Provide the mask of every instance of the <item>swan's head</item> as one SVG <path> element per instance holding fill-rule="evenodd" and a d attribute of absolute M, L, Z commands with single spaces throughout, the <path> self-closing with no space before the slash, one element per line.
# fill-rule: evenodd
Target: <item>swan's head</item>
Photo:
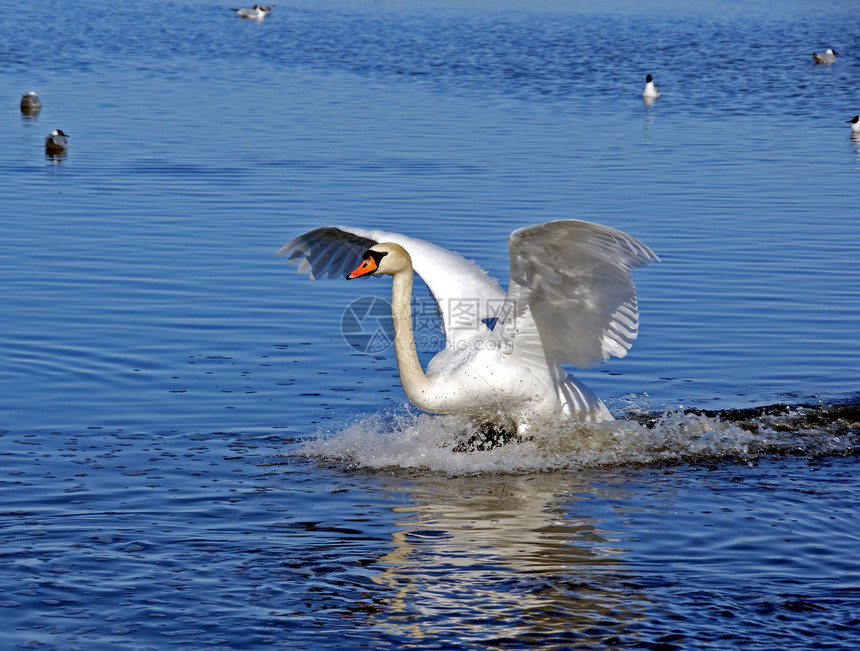
<path fill-rule="evenodd" d="M 394 243 L 381 243 L 375 245 L 366 251 L 362 257 L 363 261 L 356 269 L 346 275 L 346 280 L 377 274 L 386 274 L 393 275 L 401 271 L 412 268 L 411 258 L 404 248 Z"/>

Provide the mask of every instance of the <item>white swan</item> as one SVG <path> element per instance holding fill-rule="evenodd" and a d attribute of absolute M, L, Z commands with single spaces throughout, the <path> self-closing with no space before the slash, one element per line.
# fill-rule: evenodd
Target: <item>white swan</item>
<path fill-rule="evenodd" d="M 613 419 L 605 405 L 591 390 L 566 373 L 561 364 L 587 368 L 614 356 L 624 357 L 638 334 L 638 307 L 631 271 L 659 258 L 638 240 L 613 228 L 581 221 L 560 220 L 520 229 L 509 235 L 510 281 L 507 293 L 485 271 L 459 254 L 430 243 L 396 233 L 345 227 L 321 227 L 295 239 L 277 251 L 313 278 L 340 276 L 348 272 L 347 279 L 385 273 L 393 277 L 391 306 L 395 352 L 405 396 L 418 408 L 436 414 L 463 414 L 490 425 L 522 435 L 537 423 L 570 419 L 596 422 Z M 420 365 L 413 337 L 411 310 L 413 270 L 424 280 L 437 303 L 445 331 L 446 345 L 429 363 L 425 374 Z"/>

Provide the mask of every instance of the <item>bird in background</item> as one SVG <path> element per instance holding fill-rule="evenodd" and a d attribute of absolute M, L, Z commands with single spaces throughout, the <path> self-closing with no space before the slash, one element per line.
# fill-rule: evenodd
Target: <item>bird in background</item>
<path fill-rule="evenodd" d="M 644 88 L 642 92 L 642 97 L 646 99 L 646 100 L 651 99 L 652 100 L 658 98 L 660 95 L 659 91 L 655 84 L 654 84 L 652 75 L 648 74 L 646 77 L 646 83 Z"/>
<path fill-rule="evenodd" d="M 819 64 L 830 65 L 836 63 L 836 56 L 839 54 L 832 49 L 833 48 L 828 48 L 825 52 L 821 53 L 812 53 L 815 63 Z"/>
<path fill-rule="evenodd" d="M 264 20 L 274 7 L 271 5 L 254 5 L 249 9 L 231 9 L 236 12 L 240 18 L 260 21 Z"/>
<path fill-rule="evenodd" d="M 22 113 L 29 115 L 35 115 L 41 110 L 41 102 L 35 91 L 31 91 L 23 95 L 20 102 L 20 109 Z"/>
<path fill-rule="evenodd" d="M 50 135 L 46 137 L 45 143 L 46 153 L 49 154 L 58 154 L 66 151 L 67 147 L 67 139 L 69 136 L 59 129 L 55 129 Z"/>
<path fill-rule="evenodd" d="M 845 122 L 851 124 L 852 137 L 860 138 L 860 115 L 858 115 Z"/>

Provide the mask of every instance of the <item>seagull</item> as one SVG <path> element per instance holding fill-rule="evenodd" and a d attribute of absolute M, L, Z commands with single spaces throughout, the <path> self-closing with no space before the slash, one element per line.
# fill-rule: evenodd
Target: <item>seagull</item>
<path fill-rule="evenodd" d="M 22 96 L 20 104 L 20 108 L 21 112 L 30 115 L 35 115 L 41 110 L 41 103 L 35 91 L 31 91 Z"/>
<path fill-rule="evenodd" d="M 852 134 L 853 137 L 860 137 L 860 114 L 845 122 L 851 124 Z"/>
<path fill-rule="evenodd" d="M 660 95 L 658 88 L 654 84 L 652 75 L 648 74 L 646 77 L 646 84 L 642 92 L 642 97 L 646 99 L 657 99 Z"/>
<path fill-rule="evenodd" d="M 821 53 L 811 53 L 817 64 L 823 64 L 828 65 L 832 64 L 836 62 L 836 56 L 839 54 L 832 49 L 833 48 L 828 48 L 825 52 Z"/>
<path fill-rule="evenodd" d="M 70 136 L 59 129 L 55 129 L 45 140 L 46 154 L 58 154 L 66 151 L 67 147 L 67 142 L 66 138 Z"/>
<path fill-rule="evenodd" d="M 261 21 L 269 14 L 273 7 L 272 5 L 255 5 L 250 9 L 231 9 L 236 12 L 240 18 Z"/>

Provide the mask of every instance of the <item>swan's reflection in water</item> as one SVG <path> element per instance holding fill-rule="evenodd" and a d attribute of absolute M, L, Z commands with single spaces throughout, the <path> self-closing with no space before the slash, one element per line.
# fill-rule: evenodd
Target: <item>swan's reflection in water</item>
<path fill-rule="evenodd" d="M 384 606 L 375 614 L 376 624 L 396 634 L 418 637 L 446 637 L 481 640 L 506 638 L 520 645 L 576 638 L 581 645 L 590 635 L 599 640 L 620 632 L 642 615 L 636 605 L 642 600 L 632 588 L 627 590 L 621 542 L 612 525 L 623 525 L 608 503 L 592 486 L 560 472 L 516 477 L 507 476 L 460 478 L 428 476 L 416 481 L 409 505 L 394 508 L 400 530 L 392 535 L 393 548 L 375 566 L 382 569 L 373 579 L 385 592 Z"/>

